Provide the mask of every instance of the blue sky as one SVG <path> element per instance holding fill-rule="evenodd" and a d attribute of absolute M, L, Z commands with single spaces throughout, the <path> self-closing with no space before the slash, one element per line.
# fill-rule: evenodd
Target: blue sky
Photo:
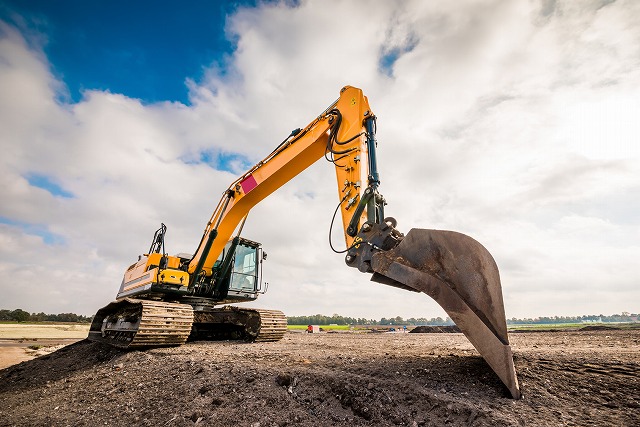
<path fill-rule="evenodd" d="M 205 69 L 214 63 L 224 66 L 225 57 L 233 50 L 233 40 L 229 40 L 224 31 L 226 15 L 240 7 L 250 5 L 256 1 L 215 1 L 197 0 L 182 2 L 178 8 L 175 2 L 159 1 L 97 1 L 67 0 L 58 2 L 43 0 L 4 0 L 0 6 L 0 18 L 19 26 L 29 32 L 35 31 L 45 38 L 44 50 L 56 76 L 66 84 L 71 102 L 80 101 L 84 89 L 108 90 L 147 102 L 174 101 L 189 103 L 185 79 L 201 80 Z"/>
<path fill-rule="evenodd" d="M 144 250 L 161 222 L 168 224 L 167 251 L 192 253 L 221 194 L 236 177 L 272 151 L 293 129 L 305 126 L 337 98 L 340 88 L 347 84 L 362 88 L 377 117 L 378 160 L 387 214 L 397 218 L 400 229 L 427 228 L 454 230 L 473 236 L 491 251 L 500 269 L 507 317 L 523 317 L 637 312 L 640 247 L 640 121 L 640 2 L 595 0 L 589 2 L 482 0 L 446 2 L 364 0 L 356 2 L 330 0 L 225 2 L 21 1 L 0 2 L 0 273 L 0 287 L 4 308 L 90 314 L 114 297 L 124 270 Z M 281 309 L 291 315 L 318 313 L 370 318 L 445 316 L 444 312 L 427 297 L 372 283 L 328 249 L 326 235 L 337 200 L 335 178 L 330 165 L 320 161 L 252 210 L 243 232 L 250 239 L 262 242 L 270 258 L 264 270 L 269 290 L 255 306 Z"/>

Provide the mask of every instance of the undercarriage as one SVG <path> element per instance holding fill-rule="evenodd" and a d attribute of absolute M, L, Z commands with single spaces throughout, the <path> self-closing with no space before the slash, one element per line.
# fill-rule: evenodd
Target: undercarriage
<path fill-rule="evenodd" d="M 280 311 L 227 306 L 220 308 L 207 307 L 203 310 L 194 310 L 193 305 L 180 303 L 126 298 L 111 303 L 97 312 L 92 322 L 88 339 L 121 348 L 143 348 L 181 345 L 188 341 L 205 340 L 222 340 L 229 339 L 256 342 L 279 341 L 287 331 L 286 316 Z M 202 305 L 195 307 L 201 309 Z"/>

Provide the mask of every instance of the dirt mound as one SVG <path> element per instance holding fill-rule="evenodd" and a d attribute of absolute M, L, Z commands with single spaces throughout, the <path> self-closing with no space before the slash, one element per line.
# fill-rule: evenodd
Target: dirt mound
<path fill-rule="evenodd" d="M 460 329 L 455 325 L 450 326 L 418 326 L 409 331 L 411 333 L 460 333 Z"/>
<path fill-rule="evenodd" d="M 189 343 L 183 347 L 124 352 L 101 344 L 84 341 L 63 348 L 53 353 L 0 371 L 0 426 L 107 425 L 225 426 L 230 425 L 261 427 L 282 426 L 453 426 L 640 425 L 638 376 L 640 355 L 640 331 L 614 331 L 605 335 L 600 333 L 548 334 L 521 334 L 511 338 L 524 395 L 524 400 L 515 401 L 462 334 L 434 334 L 430 336 L 404 334 L 289 334 L 279 343 L 200 342 Z"/>

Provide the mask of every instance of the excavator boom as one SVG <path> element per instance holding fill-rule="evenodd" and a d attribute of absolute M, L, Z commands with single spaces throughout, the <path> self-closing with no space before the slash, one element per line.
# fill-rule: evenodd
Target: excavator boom
<path fill-rule="evenodd" d="M 353 213 L 367 186 L 363 184 L 363 164 L 367 167 L 371 152 L 370 148 L 363 141 L 366 135 L 365 122 L 376 120 L 361 89 L 346 86 L 342 90 L 339 98 L 305 128 L 297 129 L 264 159 L 231 184 L 220 201 L 206 227 L 201 241 L 188 267 L 192 282 L 197 280 L 203 275 L 209 275 L 212 267 L 238 225 L 253 207 L 324 156 L 335 165 L 341 203 L 340 209 L 344 225 L 352 222 L 352 231 L 344 234 L 346 243 L 350 245 L 360 225 L 366 218 L 363 209 L 357 217 Z"/>

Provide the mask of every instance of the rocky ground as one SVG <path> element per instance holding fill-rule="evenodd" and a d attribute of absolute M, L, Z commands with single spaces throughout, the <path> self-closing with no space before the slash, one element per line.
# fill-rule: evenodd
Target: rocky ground
<path fill-rule="evenodd" d="M 180 347 L 126 352 L 83 340 L 45 356 L 0 370 L 0 426 L 52 426 L 140 425 L 159 426 L 395 426 L 640 426 L 640 330 L 596 331 L 513 333 L 510 337 L 524 398 L 516 402 L 508 397 L 508 392 L 462 334 L 326 333 L 316 334 L 290 333 L 279 343 L 197 342 Z"/>

